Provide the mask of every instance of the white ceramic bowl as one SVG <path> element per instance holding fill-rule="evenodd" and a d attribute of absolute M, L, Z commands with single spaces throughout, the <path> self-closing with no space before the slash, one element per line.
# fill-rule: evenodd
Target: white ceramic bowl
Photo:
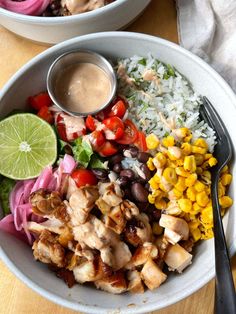
<path fill-rule="evenodd" d="M 14 108 L 24 106 L 26 98 L 46 88 L 46 75 L 50 65 L 58 56 L 72 49 L 79 48 L 93 50 L 110 58 L 128 57 L 138 54 L 144 56 L 151 52 L 154 57 L 173 65 L 191 81 L 196 91 L 201 94 L 207 96 L 214 105 L 227 126 L 235 148 L 236 146 L 236 97 L 230 88 L 220 76 L 209 66 L 203 61 L 189 52 L 178 46 L 165 40 L 142 34 L 123 32 L 109 32 L 105 33 L 92 34 L 70 40 L 49 49 L 32 60 L 16 73 L 1 91 L 0 98 L 0 112 L 2 117 Z M 170 275 L 165 283 L 159 288 L 153 291 L 148 291 L 141 295 L 126 294 L 122 295 L 112 295 L 88 286 L 77 285 L 69 290 L 64 283 L 48 270 L 47 266 L 34 261 L 31 248 L 9 235 L 0 231 L 0 256 L 11 271 L 30 287 L 45 297 L 59 304 L 78 311 L 97 314 L 102 313 L 116 313 L 137 314 L 156 310 L 174 303 L 186 297 L 200 288 L 214 276 L 214 259 L 213 240 L 202 242 L 196 249 L 196 253 L 193 259 L 193 264 L 184 271 L 182 275 L 174 274 Z M 236 213 L 233 205 L 224 219 L 227 241 L 231 256 L 236 250 Z M 234 177 L 236 177 L 235 165 L 231 165 Z M 231 186 L 231 197 L 234 189 L 234 182 Z"/>
<path fill-rule="evenodd" d="M 132 22 L 135 18 L 139 16 L 149 3 L 151 0 L 116 0 L 115 2 L 93 11 L 71 16 L 59 17 L 46 17 L 30 16 L 19 14 L 0 8 L 0 24 L 11 31 L 21 36 L 31 40 L 47 44 L 55 44 L 79 35 L 89 34 L 94 32 L 111 31 L 117 30 L 123 28 Z"/>

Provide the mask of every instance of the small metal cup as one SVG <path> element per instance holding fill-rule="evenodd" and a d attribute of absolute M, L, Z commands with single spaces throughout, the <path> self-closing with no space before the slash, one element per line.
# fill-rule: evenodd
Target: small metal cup
<path fill-rule="evenodd" d="M 117 80 L 115 72 L 112 66 L 109 61 L 99 54 L 92 51 L 86 50 L 74 50 L 76 51 L 71 51 L 61 55 L 53 62 L 49 69 L 47 76 L 47 89 L 50 96 L 53 101 L 60 109 L 69 114 L 77 116 L 81 116 L 94 115 L 108 106 L 114 97 L 116 93 L 117 87 Z M 101 68 L 107 75 L 110 81 L 111 85 L 111 91 L 109 99 L 104 103 L 95 111 L 91 112 L 74 112 L 67 109 L 64 106 L 57 98 L 55 89 L 56 81 L 61 70 L 65 69 L 65 68 L 74 64 L 78 64 L 79 63 L 91 63 Z"/>

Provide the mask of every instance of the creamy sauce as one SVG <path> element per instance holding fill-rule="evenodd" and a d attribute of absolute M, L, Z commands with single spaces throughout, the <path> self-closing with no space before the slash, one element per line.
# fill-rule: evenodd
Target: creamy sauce
<path fill-rule="evenodd" d="M 74 65 L 71 65 L 62 70 L 56 82 L 55 91 L 56 95 L 58 99 L 65 109 L 75 112 L 83 113 L 92 112 L 98 110 L 101 106 L 107 102 L 111 93 L 111 83 L 106 73 L 99 67 L 91 63 L 79 63 Z"/>

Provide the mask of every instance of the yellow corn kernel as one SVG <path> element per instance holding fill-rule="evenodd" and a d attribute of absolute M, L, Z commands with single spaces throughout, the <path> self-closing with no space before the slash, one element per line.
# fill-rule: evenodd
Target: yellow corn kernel
<path fill-rule="evenodd" d="M 204 207 L 208 204 L 209 200 L 209 198 L 206 192 L 207 191 L 203 191 L 198 193 L 197 193 L 196 197 L 196 201 L 199 206 Z"/>
<path fill-rule="evenodd" d="M 196 220 L 194 221 L 190 221 L 188 224 L 190 230 L 194 230 L 194 229 L 198 228 L 198 227 L 200 223 Z"/>
<path fill-rule="evenodd" d="M 232 206 L 233 202 L 233 200 L 228 196 L 222 196 L 219 200 L 219 202 L 222 208 L 227 208 L 231 206 Z"/>
<path fill-rule="evenodd" d="M 204 160 L 208 160 L 212 157 L 214 156 L 210 153 L 206 153 L 204 156 Z"/>
<path fill-rule="evenodd" d="M 168 136 L 162 139 L 162 143 L 165 147 L 169 147 L 174 146 L 175 142 L 175 140 L 173 136 Z"/>
<path fill-rule="evenodd" d="M 198 179 L 194 185 L 194 187 L 197 192 L 201 192 L 206 189 L 206 185 L 201 182 L 200 182 Z"/>
<path fill-rule="evenodd" d="M 177 160 L 175 162 L 175 166 L 176 164 L 175 168 L 178 167 L 180 167 L 184 165 L 184 160 L 182 159 Z"/>
<path fill-rule="evenodd" d="M 208 149 L 208 145 L 207 142 L 202 138 L 198 138 L 200 139 L 196 139 L 193 144 L 196 146 Z"/>
<path fill-rule="evenodd" d="M 232 175 L 228 173 L 224 173 L 221 178 L 221 181 L 222 185 L 226 186 L 230 184 L 232 180 Z"/>
<path fill-rule="evenodd" d="M 174 194 L 177 199 L 181 198 L 183 194 L 181 191 L 175 188 L 174 187 L 173 192 Z"/>
<path fill-rule="evenodd" d="M 201 233 L 199 229 L 197 228 L 193 230 L 191 230 L 191 235 L 194 241 L 195 242 L 199 241 L 201 238 Z"/>
<path fill-rule="evenodd" d="M 201 235 L 201 239 L 205 240 L 210 239 L 214 237 L 214 234 L 212 228 L 208 228 L 210 229 L 207 229 L 203 232 L 205 233 Z"/>
<path fill-rule="evenodd" d="M 202 154 L 206 154 L 207 150 L 208 149 L 197 146 L 193 145 L 192 148 L 192 153 Z"/>
<path fill-rule="evenodd" d="M 160 142 L 158 138 L 155 134 L 151 133 L 153 134 L 148 135 L 146 138 L 146 140 L 147 148 L 153 150 L 151 149 L 156 149 L 158 146 Z"/>
<path fill-rule="evenodd" d="M 187 198 L 191 200 L 193 203 L 196 199 L 196 195 L 197 193 L 194 187 L 193 186 L 188 188 L 187 187 L 186 194 Z"/>
<path fill-rule="evenodd" d="M 203 224 L 208 224 L 209 226 L 213 226 L 213 209 L 211 205 L 209 206 L 208 206 L 204 209 L 202 210 L 201 214 L 200 219 Z"/>
<path fill-rule="evenodd" d="M 226 191 L 225 185 L 224 187 L 221 182 L 219 182 L 218 187 L 218 194 L 219 198 L 224 196 Z"/>
<path fill-rule="evenodd" d="M 157 183 L 155 179 L 154 178 L 154 177 L 150 179 L 149 182 L 151 188 L 155 190 L 158 189 L 159 189 L 159 183 Z"/>
<path fill-rule="evenodd" d="M 211 180 L 211 172 L 207 170 L 205 170 L 204 172 L 203 170 L 202 177 L 203 177 L 209 180 L 210 182 Z"/>
<path fill-rule="evenodd" d="M 180 138 L 183 138 L 189 135 L 190 135 L 190 130 L 188 128 L 184 127 L 180 128 L 179 128 L 175 130 L 175 134 Z"/>
<path fill-rule="evenodd" d="M 168 167 L 166 168 L 165 168 L 163 172 L 163 176 L 167 182 L 173 185 L 175 185 L 177 182 L 177 176 L 174 168 Z"/>
<path fill-rule="evenodd" d="M 155 201 L 155 207 L 158 209 L 162 210 L 166 209 L 167 205 L 166 201 L 164 199 L 160 199 L 162 200 Z"/>
<path fill-rule="evenodd" d="M 196 164 L 195 157 L 192 155 L 188 156 L 185 156 L 184 161 L 184 170 L 189 171 L 192 173 L 196 171 Z"/>
<path fill-rule="evenodd" d="M 184 138 L 184 142 L 190 142 L 192 138 L 192 134 L 189 135 Z"/>
<path fill-rule="evenodd" d="M 198 166 L 202 165 L 202 164 L 204 161 L 204 156 L 200 154 L 195 154 L 195 159 L 197 167 Z"/>
<path fill-rule="evenodd" d="M 163 227 L 160 226 L 158 222 L 154 222 L 152 226 L 152 228 L 153 234 L 157 235 L 161 235 L 163 232 Z"/>
<path fill-rule="evenodd" d="M 151 171 L 155 170 L 155 167 L 153 163 L 153 158 L 150 157 L 147 162 L 147 165 L 150 171 L 151 169 Z"/>
<path fill-rule="evenodd" d="M 170 160 L 174 161 L 179 160 L 182 156 L 182 152 L 180 148 L 175 146 L 170 146 L 172 147 L 168 147 L 168 149 L 167 154 Z"/>
<path fill-rule="evenodd" d="M 165 166 L 167 160 L 164 154 L 160 152 L 158 152 L 153 159 L 153 163 L 157 169 L 162 168 Z"/>
<path fill-rule="evenodd" d="M 183 154 L 188 155 L 190 155 L 192 151 L 191 144 L 190 144 L 186 142 L 185 144 L 184 142 L 181 146 L 181 147 Z"/>
<path fill-rule="evenodd" d="M 188 188 L 189 187 L 193 186 L 196 182 L 198 177 L 196 173 L 191 173 L 193 174 L 190 174 L 188 178 L 185 179 L 185 184 Z"/>
<path fill-rule="evenodd" d="M 154 179 L 156 183 L 160 183 L 161 182 L 160 177 L 158 173 L 154 173 L 156 174 L 153 176 L 153 180 Z"/>
<path fill-rule="evenodd" d="M 216 165 L 218 161 L 217 160 L 215 157 L 211 157 L 208 161 L 210 167 L 212 167 Z"/>
<path fill-rule="evenodd" d="M 197 175 L 201 175 L 203 173 L 203 169 L 201 167 L 197 167 L 196 170 Z"/>
<path fill-rule="evenodd" d="M 179 176 L 176 184 L 174 185 L 175 189 L 179 190 L 181 192 L 185 191 L 186 187 L 187 189 L 185 182 L 185 178 L 180 176 Z"/>
<path fill-rule="evenodd" d="M 211 193 L 211 188 L 209 187 L 207 187 L 205 191 L 206 191 L 207 195 L 210 195 Z"/>
<path fill-rule="evenodd" d="M 183 167 L 176 167 L 175 170 L 177 174 L 178 175 L 183 177 L 187 177 L 185 178 L 189 177 L 190 173 L 187 171 L 185 171 Z"/>
<path fill-rule="evenodd" d="M 179 208 L 184 212 L 185 212 L 189 213 L 192 209 L 192 204 L 191 200 L 182 198 L 183 199 L 179 199 L 178 202 Z"/>
<path fill-rule="evenodd" d="M 148 201 L 150 204 L 154 204 L 155 202 L 156 197 L 152 194 L 149 194 L 148 197 Z"/>
<path fill-rule="evenodd" d="M 192 211 L 196 214 L 197 214 L 203 211 L 204 208 L 200 206 L 199 205 L 197 202 L 194 202 L 192 207 Z"/>
<path fill-rule="evenodd" d="M 224 166 L 221 172 L 222 173 L 224 173 L 228 172 L 229 168 L 228 170 L 228 165 L 227 165 L 225 166 Z"/>

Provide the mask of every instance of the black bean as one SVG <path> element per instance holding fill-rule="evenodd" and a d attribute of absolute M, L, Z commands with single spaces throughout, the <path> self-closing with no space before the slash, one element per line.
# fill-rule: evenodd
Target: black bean
<path fill-rule="evenodd" d="M 139 152 L 137 155 L 138 162 L 139 161 L 143 163 L 146 163 L 148 161 L 149 157 L 150 157 L 152 156 L 148 153 L 144 152 Z"/>
<path fill-rule="evenodd" d="M 135 176 L 135 174 L 133 170 L 129 169 L 125 169 L 120 172 L 120 177 L 127 177 L 130 181 L 134 180 Z"/>
<path fill-rule="evenodd" d="M 116 163 L 115 165 L 114 163 L 113 170 L 114 172 L 119 173 L 121 172 L 123 168 L 122 167 L 121 163 Z"/>
<path fill-rule="evenodd" d="M 142 178 L 146 181 L 149 181 L 150 180 L 152 176 L 151 177 L 151 173 L 149 169 L 146 164 L 142 164 L 140 167 L 140 169 L 143 173 L 145 177 L 146 178 Z"/>
<path fill-rule="evenodd" d="M 142 202 L 147 202 L 148 200 L 148 194 L 149 194 L 147 190 L 145 189 L 141 183 L 137 182 L 136 182 L 131 186 L 131 190 L 133 197 L 137 200 L 135 201 Z"/>
<path fill-rule="evenodd" d="M 115 154 L 117 155 L 113 155 L 109 160 L 109 163 L 112 165 L 114 165 L 121 162 L 123 160 L 123 156 L 120 154 Z"/>
<path fill-rule="evenodd" d="M 123 176 L 119 178 L 120 187 L 121 185 L 122 187 L 127 185 L 129 183 L 129 179 L 127 177 Z"/>
<path fill-rule="evenodd" d="M 106 181 L 108 178 L 108 171 L 104 169 L 92 169 L 92 171 L 96 177 L 99 181 Z"/>
<path fill-rule="evenodd" d="M 135 158 L 137 155 L 139 151 L 137 147 L 133 146 L 131 146 L 125 149 L 124 150 L 123 152 L 126 157 L 129 157 L 129 155 L 133 158 Z"/>
<path fill-rule="evenodd" d="M 124 198 L 128 199 L 132 201 L 133 199 L 133 198 L 130 188 L 126 188 L 125 190 L 124 188 Z"/>

